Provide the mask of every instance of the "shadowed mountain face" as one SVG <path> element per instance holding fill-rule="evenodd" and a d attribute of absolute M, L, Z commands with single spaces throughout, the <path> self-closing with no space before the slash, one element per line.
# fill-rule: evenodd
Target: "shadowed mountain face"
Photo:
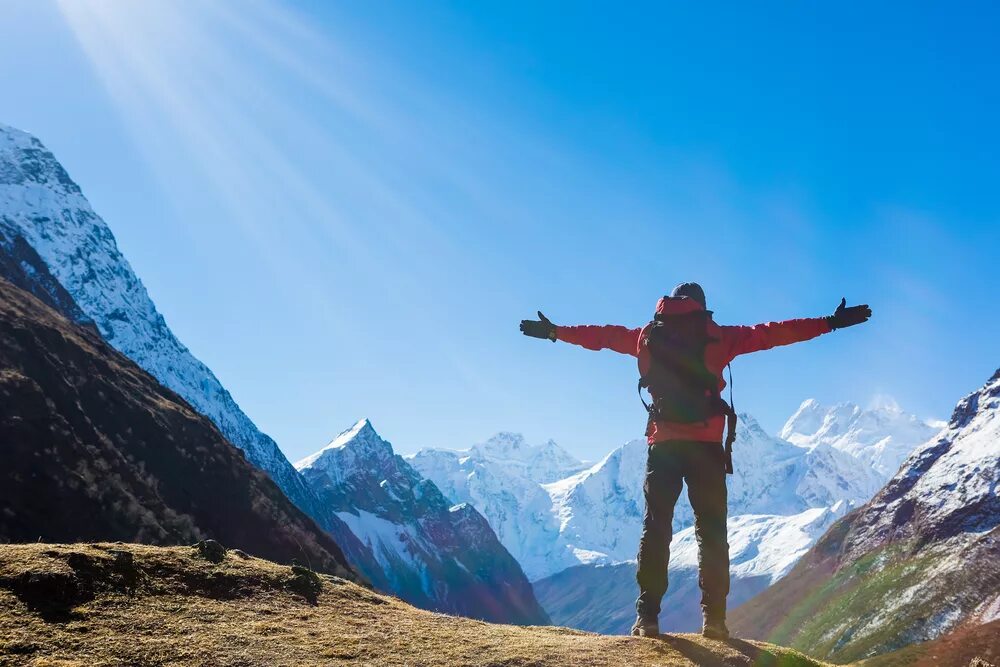
<path fill-rule="evenodd" d="M 106 540 L 138 541 L 156 544 L 180 544 L 210 538 L 283 563 L 295 559 L 327 572 L 354 577 L 337 543 L 291 503 L 270 478 L 247 461 L 244 454 L 225 439 L 212 422 L 111 347 L 94 330 L 72 322 L 31 295 L 0 278 L 0 459 L 0 542 Z"/>
<path fill-rule="evenodd" d="M 783 641 L 826 659 L 851 660 L 887 652 L 913 643 L 931 641 L 948 633 L 965 632 L 1000 619 L 1000 375 L 1000 370 L 981 389 L 960 400 L 945 431 L 907 457 L 896 475 L 869 503 L 832 526 L 788 576 L 732 614 L 732 627 L 747 636 Z"/>

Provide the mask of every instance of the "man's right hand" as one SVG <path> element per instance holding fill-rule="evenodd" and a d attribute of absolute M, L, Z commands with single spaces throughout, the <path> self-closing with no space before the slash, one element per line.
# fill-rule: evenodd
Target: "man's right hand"
<path fill-rule="evenodd" d="M 833 315 L 826 318 L 831 328 L 836 329 L 852 326 L 865 322 L 872 316 L 872 310 L 867 304 L 849 307 L 846 306 L 846 298 L 843 298 L 841 303 Z"/>
<path fill-rule="evenodd" d="M 522 320 L 520 324 L 520 331 L 526 336 L 544 339 L 546 338 L 554 342 L 556 339 L 556 326 L 538 310 L 537 314 L 540 320 Z"/>

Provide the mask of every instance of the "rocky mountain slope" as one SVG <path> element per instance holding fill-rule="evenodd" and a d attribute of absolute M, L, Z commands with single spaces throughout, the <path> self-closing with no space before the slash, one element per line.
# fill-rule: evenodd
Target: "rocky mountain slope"
<path fill-rule="evenodd" d="M 322 517 L 313 511 L 314 500 L 300 477 L 271 438 L 260 432 L 214 375 L 174 336 L 126 259 L 122 255 L 108 226 L 94 211 L 76 183 L 37 138 L 0 123 L 0 243 L 7 237 L 7 245 L 23 253 L 30 247 L 79 309 L 68 316 L 92 320 L 105 340 L 209 418 L 233 444 L 245 451 L 250 462 L 269 473 L 295 504 L 322 522 Z"/>
<path fill-rule="evenodd" d="M 672 635 L 659 640 L 592 635 L 563 628 L 495 625 L 423 611 L 348 582 L 228 552 L 217 564 L 200 558 L 190 547 L 166 548 L 117 544 L 69 545 L 0 545 L 0 663 L 7 665 L 61 665 L 65 667 L 101 664 L 264 666 L 335 665 L 436 666 L 531 665 L 539 667 L 613 666 L 704 667 L 744 667 L 768 665 L 787 667 L 819 667 L 822 663 L 790 650 L 749 641 L 716 642 L 693 635 Z"/>
<path fill-rule="evenodd" d="M 0 492 L 0 542 L 71 541 L 97 539 L 139 541 L 156 544 L 178 544 L 213 537 L 250 552 L 281 561 L 307 560 L 320 570 L 354 577 L 337 543 L 291 503 L 269 477 L 247 462 L 243 453 L 231 445 L 209 420 L 109 345 L 92 329 L 72 322 L 30 294 L 0 278 Z"/>
<path fill-rule="evenodd" d="M 959 402 L 946 429 L 907 458 L 896 475 L 868 504 L 835 524 L 800 561 L 789 575 L 736 611 L 732 626 L 747 636 L 781 638 L 821 656 L 839 659 L 854 659 L 890 651 L 911 643 L 932 640 L 948 633 L 992 622 L 1000 618 L 1000 370 L 984 386 Z"/>
<path fill-rule="evenodd" d="M 810 447 L 822 443 L 849 454 L 869 464 L 886 481 L 896 473 L 904 459 L 919 445 L 928 441 L 943 427 L 944 423 L 930 423 L 904 411 L 895 403 L 885 401 L 875 409 L 863 409 L 852 403 L 843 403 L 833 407 L 822 406 L 814 398 L 803 402 L 797 411 L 786 423 L 779 434 L 781 438 L 800 446 Z"/>
<path fill-rule="evenodd" d="M 442 494 L 434 482 L 424 478 L 380 437 L 366 418 L 338 436 L 323 449 L 295 464 L 327 511 L 333 512 L 371 550 L 386 580 L 386 589 L 421 607 L 501 622 L 540 624 L 549 620 L 539 605 L 520 566 L 499 541 L 487 521 L 468 503 L 454 504 Z"/>

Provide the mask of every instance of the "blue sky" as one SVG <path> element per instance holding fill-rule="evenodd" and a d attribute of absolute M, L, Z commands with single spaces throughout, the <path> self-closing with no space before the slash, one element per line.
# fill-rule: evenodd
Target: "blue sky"
<path fill-rule="evenodd" d="M 683 279 L 702 282 L 720 324 L 827 315 L 841 298 L 873 305 L 872 323 L 801 345 L 742 358 L 734 364 L 737 408 L 753 413 L 773 432 L 805 397 L 867 404 L 887 395 L 921 416 L 946 418 L 957 399 L 980 385 L 999 365 L 996 257 L 1000 230 L 996 9 L 987 3 L 836 3 L 661 3 L 642 5 L 488 2 L 270 2 L 10 0 L 0 23 L 0 121 L 34 132 L 55 152 L 107 222 L 173 330 L 220 378 L 247 412 L 294 460 L 316 449 L 363 415 L 404 453 L 425 446 L 465 447 L 500 430 L 520 431 L 536 442 L 552 437 L 582 458 L 596 458 L 643 431 L 644 414 L 635 394 L 636 366 L 626 357 L 522 338 L 516 323 L 540 308 L 557 323 L 645 323 L 658 297 Z"/>

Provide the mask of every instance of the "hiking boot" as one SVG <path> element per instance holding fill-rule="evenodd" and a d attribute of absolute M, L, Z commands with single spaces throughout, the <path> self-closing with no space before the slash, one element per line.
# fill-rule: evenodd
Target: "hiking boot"
<path fill-rule="evenodd" d="M 658 620 L 656 617 L 648 618 L 642 616 L 638 616 L 630 631 L 631 636 L 646 637 L 655 637 L 659 636 L 659 631 Z"/>
<path fill-rule="evenodd" d="M 731 637 L 725 622 L 725 618 L 715 617 L 711 617 L 706 616 L 703 625 L 702 636 L 709 639 L 718 640 L 727 640 Z"/>

